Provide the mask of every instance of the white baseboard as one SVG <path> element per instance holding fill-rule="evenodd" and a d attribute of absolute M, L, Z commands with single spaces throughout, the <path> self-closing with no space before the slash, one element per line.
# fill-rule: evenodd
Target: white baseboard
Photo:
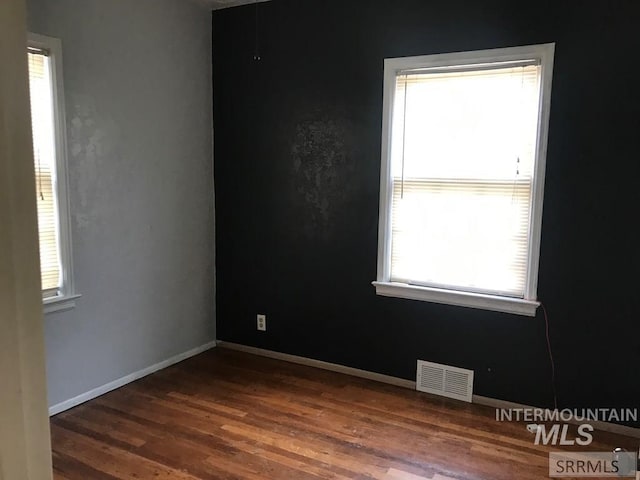
<path fill-rule="evenodd" d="M 49 415 L 52 416 L 74 407 L 123 386 L 148 375 L 206 351 L 216 346 L 216 342 L 212 341 L 200 346 L 135 372 L 84 393 L 72 398 L 49 407 Z"/>
<path fill-rule="evenodd" d="M 414 381 L 372 372 L 304 357 L 287 354 L 218 340 L 216 344 L 220 347 L 289 362 L 322 369 L 380 382 L 406 388 L 415 390 L 416 382 Z"/>
<path fill-rule="evenodd" d="M 254 347 L 218 340 L 216 344 L 220 347 L 298 364 L 336 372 L 415 390 L 416 386 L 415 381 L 400 378 L 331 363 Z M 640 438 L 640 429 L 616 424 L 598 421 L 589 421 L 598 430 L 636 438 Z M 477 395 L 473 395 L 472 403 L 494 408 L 533 409 L 534 407 Z"/>

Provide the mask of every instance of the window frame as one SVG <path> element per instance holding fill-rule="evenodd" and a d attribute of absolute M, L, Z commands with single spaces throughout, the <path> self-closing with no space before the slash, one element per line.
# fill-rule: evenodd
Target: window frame
<path fill-rule="evenodd" d="M 50 60 L 52 91 L 54 139 L 55 143 L 55 168 L 56 176 L 55 189 L 58 219 L 58 236 L 61 271 L 61 285 L 58 295 L 50 297 L 43 297 L 44 314 L 74 308 L 75 300 L 81 296 L 76 293 L 73 271 L 70 219 L 70 206 L 68 194 L 68 186 L 66 132 L 65 107 L 62 62 L 62 45 L 59 39 L 29 32 L 27 46 L 48 51 Z"/>
<path fill-rule="evenodd" d="M 531 316 L 535 316 L 537 307 L 541 304 L 537 301 L 537 289 L 546 159 L 555 42 L 535 45 L 397 58 L 388 58 L 384 60 L 383 112 L 378 245 L 377 280 L 372 282 L 378 295 L 418 300 Z M 541 67 L 540 96 L 534 172 L 533 178 L 529 236 L 529 250 L 524 298 L 520 298 L 422 286 L 418 286 L 390 281 L 391 231 L 391 211 L 393 188 L 391 174 L 391 151 L 393 110 L 398 72 L 415 69 L 472 65 L 483 63 L 508 62 L 539 59 Z"/>

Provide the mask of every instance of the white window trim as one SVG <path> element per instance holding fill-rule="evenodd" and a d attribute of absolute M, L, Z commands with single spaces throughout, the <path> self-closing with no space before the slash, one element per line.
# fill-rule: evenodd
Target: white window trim
<path fill-rule="evenodd" d="M 535 316 L 539 303 L 537 299 L 537 288 L 546 160 L 553 63 L 555 43 L 537 45 L 399 58 L 385 59 L 384 64 L 383 118 L 382 131 L 382 156 L 380 182 L 380 194 L 377 281 L 372 282 L 378 295 L 412 299 L 531 316 Z M 390 263 L 391 235 L 390 214 L 392 190 L 390 169 L 391 165 L 390 154 L 392 115 L 395 93 L 395 80 L 399 71 L 431 67 L 440 67 L 499 62 L 517 61 L 524 58 L 541 60 L 541 93 L 538 116 L 539 128 L 536 147 L 536 167 L 532 186 L 531 225 L 529 236 L 529 256 L 527 260 L 528 277 L 526 282 L 524 299 L 503 296 L 471 293 L 458 290 L 450 290 L 404 284 L 390 281 Z"/>
<path fill-rule="evenodd" d="M 70 207 L 68 193 L 68 185 L 66 135 L 65 107 L 62 67 L 62 47 L 60 39 L 32 33 L 28 34 L 28 46 L 48 50 L 50 55 L 54 120 L 57 188 L 56 193 L 58 212 L 58 229 L 60 253 L 62 287 L 56 297 L 43 298 L 44 314 L 75 308 L 75 300 L 81 296 L 76 293 L 73 272 L 70 218 Z"/>

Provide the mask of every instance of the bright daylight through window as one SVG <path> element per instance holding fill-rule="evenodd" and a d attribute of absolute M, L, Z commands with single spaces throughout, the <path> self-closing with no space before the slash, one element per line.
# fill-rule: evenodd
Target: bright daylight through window
<path fill-rule="evenodd" d="M 46 311 L 72 307 L 74 295 L 70 263 L 70 241 L 68 227 L 68 206 L 65 189 L 66 183 L 64 137 L 64 116 L 62 112 L 61 60 L 60 43 L 54 38 L 31 35 L 28 50 L 28 63 L 35 170 L 35 174 L 42 288 Z"/>
<path fill-rule="evenodd" d="M 553 55 L 553 44 L 386 60 L 378 274 L 375 286 L 379 294 L 530 315 L 534 315 L 537 306 L 536 291 L 547 131 Z"/>

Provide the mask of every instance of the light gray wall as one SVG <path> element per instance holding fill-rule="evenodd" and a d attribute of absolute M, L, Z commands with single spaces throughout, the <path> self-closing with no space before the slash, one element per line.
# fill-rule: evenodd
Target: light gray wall
<path fill-rule="evenodd" d="M 56 404 L 215 339 L 214 284 L 214 236 L 211 83 L 211 14 L 186 0 L 29 0 L 29 30 L 62 39 L 68 147 L 69 178 L 75 281 L 80 298 L 75 309 L 45 316 L 49 404 Z"/>

